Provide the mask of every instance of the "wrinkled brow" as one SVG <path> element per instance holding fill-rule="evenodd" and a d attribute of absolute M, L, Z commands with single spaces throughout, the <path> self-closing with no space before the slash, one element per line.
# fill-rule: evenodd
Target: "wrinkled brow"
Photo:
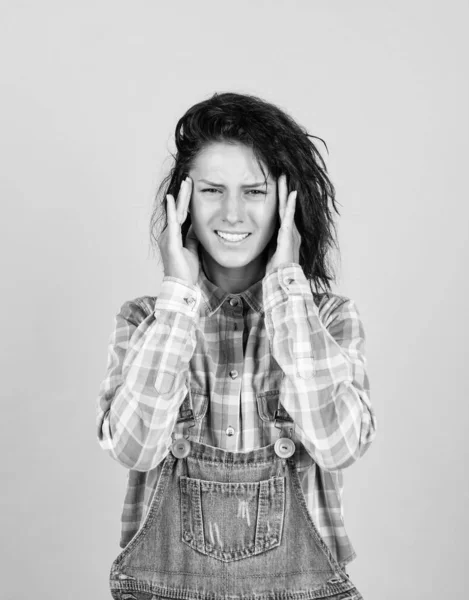
<path fill-rule="evenodd" d="M 260 181 L 262 182 L 255 182 L 241 185 L 242 188 L 247 188 L 263 186 L 265 185 L 265 181 Z M 211 181 L 204 179 L 200 179 L 197 181 L 202 182 L 215 187 L 226 187 L 222 184 Z M 270 187 L 273 183 L 267 182 L 267 187 Z"/>

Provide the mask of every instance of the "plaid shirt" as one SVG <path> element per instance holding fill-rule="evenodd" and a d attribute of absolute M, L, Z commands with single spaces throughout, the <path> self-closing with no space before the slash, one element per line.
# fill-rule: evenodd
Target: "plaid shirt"
<path fill-rule="evenodd" d="M 170 450 L 173 434 L 231 451 L 242 452 L 268 445 L 288 434 L 289 429 L 279 430 L 274 420 L 276 408 L 294 421 L 292 439 L 296 442 L 299 476 L 309 512 L 322 537 L 337 559 L 344 565 L 354 559 L 356 554 L 344 528 L 342 501 L 342 471 L 364 454 L 375 436 L 376 420 L 371 404 L 364 352 L 365 337 L 363 325 L 355 303 L 344 296 L 313 293 L 300 265 L 294 262 L 282 264 L 241 293 L 227 293 L 210 281 L 201 267 L 197 285 L 191 285 L 178 278 L 165 275 L 157 298 L 146 296 L 125 302 L 117 315 L 108 350 L 107 374 L 100 387 L 96 410 L 99 445 L 130 472 L 123 509 L 120 547 L 125 547 L 140 527 L 150 506 L 164 458 Z M 176 423 L 181 405 L 190 398 L 195 414 L 195 425 Z"/>

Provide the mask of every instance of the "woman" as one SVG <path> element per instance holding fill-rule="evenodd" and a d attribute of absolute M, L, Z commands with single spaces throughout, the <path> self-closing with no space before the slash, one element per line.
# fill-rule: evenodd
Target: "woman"
<path fill-rule="evenodd" d="M 221 93 L 190 108 L 177 124 L 175 134 L 177 151 L 173 170 L 160 187 L 151 226 L 152 237 L 158 244 L 164 264 L 164 278 L 157 298 L 145 296 L 123 303 L 110 341 L 107 374 L 101 386 L 98 404 L 98 436 L 101 447 L 130 471 L 122 518 L 121 552 L 111 567 L 110 586 L 114 598 L 180 598 L 210 600 L 229 598 L 292 598 L 301 592 L 305 598 L 362 598 L 344 568 L 355 556 L 342 521 L 342 471 L 364 454 L 374 438 L 376 422 L 370 403 L 363 326 L 355 303 L 346 297 L 331 293 L 326 255 L 334 240 L 335 193 L 325 166 L 309 134 L 281 109 L 254 96 Z M 157 231 L 161 215 L 167 218 L 161 232 Z"/>

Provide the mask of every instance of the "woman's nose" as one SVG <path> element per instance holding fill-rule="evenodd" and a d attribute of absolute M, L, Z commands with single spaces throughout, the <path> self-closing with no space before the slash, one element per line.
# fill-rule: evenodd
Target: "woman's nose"
<path fill-rule="evenodd" d="M 223 201 L 222 206 L 222 219 L 227 221 L 230 223 L 243 222 L 245 217 L 245 204 L 243 199 L 241 195 L 227 193 Z"/>

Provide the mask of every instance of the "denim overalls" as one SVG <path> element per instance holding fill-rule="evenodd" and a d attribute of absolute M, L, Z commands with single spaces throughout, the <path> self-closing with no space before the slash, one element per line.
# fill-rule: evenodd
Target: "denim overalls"
<path fill-rule="evenodd" d="M 364 600 L 342 567 L 336 560 L 323 540 L 309 514 L 297 470 L 297 459 L 305 455 L 303 444 L 293 441 L 290 427 L 288 437 L 281 437 L 273 444 L 246 452 L 231 452 L 175 435 L 179 423 L 185 428 L 188 422 L 194 423 L 193 405 L 189 394 L 180 408 L 170 453 L 165 457 L 151 504 L 141 528 L 113 562 L 110 575 L 111 596 L 116 600 L 301 600 L 323 598 L 334 600 Z M 279 402 L 274 421 L 285 427 L 291 419 Z"/>

